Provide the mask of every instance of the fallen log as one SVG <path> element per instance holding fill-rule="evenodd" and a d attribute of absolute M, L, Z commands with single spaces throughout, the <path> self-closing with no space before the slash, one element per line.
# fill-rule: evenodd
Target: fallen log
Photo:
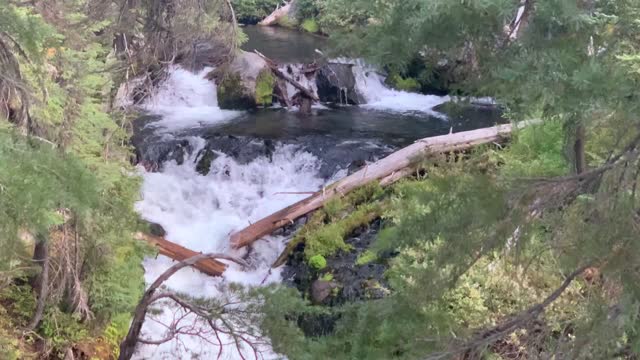
<path fill-rule="evenodd" d="M 499 141 L 511 135 L 512 129 L 511 123 L 497 126 L 452 134 L 422 139 L 352 174 L 317 192 L 309 197 L 256 222 L 231 236 L 231 243 L 233 247 L 240 248 L 251 244 L 261 238 L 288 224 L 292 224 L 295 220 L 321 207 L 328 201 L 336 197 L 341 197 L 353 190 L 372 181 L 380 181 L 381 185 L 387 186 L 413 173 L 412 164 L 415 158 L 430 153 L 442 153 L 465 150 L 481 144 L 485 144 Z"/>
<path fill-rule="evenodd" d="M 258 25 L 265 26 L 270 26 L 276 24 L 279 20 L 281 18 L 288 15 L 292 8 L 293 0 L 287 4 L 274 10 L 271 14 L 258 23 Z"/>
<path fill-rule="evenodd" d="M 145 241 L 157 248 L 160 254 L 168 257 L 176 261 L 181 262 L 200 254 L 200 253 L 191 250 L 169 241 L 164 238 L 142 233 L 138 233 L 135 235 L 136 239 Z M 193 267 L 207 275 L 212 276 L 221 276 L 227 268 L 227 265 L 212 258 L 206 258 L 195 263 Z"/>
<path fill-rule="evenodd" d="M 264 60 L 275 75 L 280 78 L 290 83 L 304 95 L 304 96 L 317 102 L 321 101 L 316 94 L 302 85 L 298 82 L 284 74 L 278 67 L 276 63 L 255 49 L 254 52 L 258 55 Z"/>

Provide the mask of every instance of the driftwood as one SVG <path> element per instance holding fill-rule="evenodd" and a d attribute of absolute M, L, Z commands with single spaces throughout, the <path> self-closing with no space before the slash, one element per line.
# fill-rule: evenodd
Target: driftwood
<path fill-rule="evenodd" d="M 164 238 L 142 233 L 137 233 L 135 237 L 139 240 L 143 240 L 149 243 L 158 249 L 160 254 L 168 257 L 176 261 L 184 261 L 200 254 L 200 253 L 191 250 L 169 241 Z M 212 258 L 204 258 L 194 264 L 193 267 L 207 275 L 214 276 L 221 276 L 227 268 L 227 265 Z"/>
<path fill-rule="evenodd" d="M 282 7 L 279 7 L 268 16 L 258 23 L 258 25 L 266 26 L 270 26 L 276 24 L 279 20 L 281 18 L 288 15 L 291 10 L 294 1 L 292 1 Z"/>
<path fill-rule="evenodd" d="M 336 197 L 341 197 L 353 190 L 372 181 L 379 181 L 384 186 L 389 185 L 412 173 L 412 164 L 414 159 L 422 155 L 432 153 L 443 153 L 468 149 L 478 145 L 500 141 L 502 138 L 510 136 L 512 129 L 512 124 L 506 124 L 493 127 L 422 139 L 374 163 L 369 165 L 355 173 L 342 179 L 307 198 L 256 222 L 231 236 L 232 247 L 240 248 L 251 244 L 261 238 L 288 224 L 292 224 L 296 219 L 309 213 L 321 207 L 328 201 Z"/>
<path fill-rule="evenodd" d="M 258 55 L 264 60 L 275 75 L 280 78 L 290 83 L 297 89 L 306 97 L 317 102 L 321 101 L 316 94 L 302 85 L 300 83 L 289 77 L 280 70 L 275 62 L 256 50 L 253 51 Z"/>

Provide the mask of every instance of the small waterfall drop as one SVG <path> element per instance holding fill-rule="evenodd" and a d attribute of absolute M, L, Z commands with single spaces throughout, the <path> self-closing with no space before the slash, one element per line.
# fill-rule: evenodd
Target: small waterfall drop
<path fill-rule="evenodd" d="M 143 103 L 143 108 L 152 113 L 163 116 L 161 120 L 151 125 L 162 128 L 167 132 L 213 124 L 223 123 L 239 116 L 242 112 L 223 110 L 218 107 L 216 85 L 205 77 L 212 69 L 206 68 L 198 73 L 193 73 L 178 66 L 171 66 L 168 71 L 167 77 L 153 94 Z"/>
<path fill-rule="evenodd" d="M 362 107 L 378 110 L 383 110 L 397 112 L 422 112 L 441 117 L 445 116 L 432 108 L 451 100 L 449 96 L 426 95 L 422 94 L 390 89 L 384 82 L 385 78 L 374 70 L 362 65 L 354 65 L 353 70 L 356 80 L 357 88 L 367 102 Z"/>

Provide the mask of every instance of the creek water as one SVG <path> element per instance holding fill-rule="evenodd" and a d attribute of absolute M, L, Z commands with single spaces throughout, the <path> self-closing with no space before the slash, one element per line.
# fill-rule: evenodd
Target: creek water
<path fill-rule="evenodd" d="M 225 295 L 225 284 L 237 283 L 249 286 L 260 286 L 281 281 L 281 269 L 271 269 L 270 265 L 284 248 L 287 238 L 283 236 L 267 236 L 249 249 L 232 250 L 229 243 L 229 234 L 306 197 L 295 193 L 316 191 L 344 175 L 352 160 L 372 161 L 419 138 L 492 125 L 499 120 L 499 112 L 489 107 L 474 107 L 448 114 L 435 111 L 434 107 L 448 101 L 447 97 L 427 96 L 388 89 L 379 74 L 362 68 L 358 74 L 358 85 L 368 104 L 361 106 L 316 105 L 310 117 L 285 109 L 263 109 L 247 112 L 221 110 L 217 105 L 215 85 L 204 79 L 204 72 L 195 74 L 174 66 L 168 78 L 144 106 L 149 113 L 137 136 L 142 138 L 138 152 L 159 162 L 159 171 L 140 170 L 144 181 L 137 209 L 145 220 L 159 224 L 165 229 L 167 239 L 198 252 L 226 253 L 244 258 L 251 266 L 245 270 L 232 263 L 222 278 L 211 278 L 191 269 L 183 269 L 165 283 L 168 289 L 195 297 L 215 298 Z M 244 30 L 251 37 L 245 48 L 254 47 L 280 62 L 296 63 L 312 59 L 314 49 L 325 45 L 324 39 L 276 28 L 261 29 L 249 27 Z M 219 344 L 205 337 L 183 335 L 160 345 L 143 345 L 136 356 L 140 359 L 218 358 Z M 148 317 L 143 329 L 144 339 L 161 339 L 167 335 L 168 325 L 185 314 L 179 309 L 167 305 Z M 148 284 L 173 264 L 169 258 L 158 256 L 143 261 Z M 220 359 L 254 358 L 251 350 L 225 344 Z M 196 170 L 205 148 L 214 151 L 208 174 L 203 175 Z M 181 320 L 196 327 L 205 326 L 189 315 Z M 265 346 L 263 358 L 277 357 Z M 222 343 L 229 344 L 232 340 L 225 338 Z M 180 148 L 180 159 L 174 156 Z"/>

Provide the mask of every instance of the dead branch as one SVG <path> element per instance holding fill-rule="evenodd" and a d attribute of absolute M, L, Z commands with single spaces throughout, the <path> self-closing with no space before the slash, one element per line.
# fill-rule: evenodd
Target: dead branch
<path fill-rule="evenodd" d="M 120 345 L 120 353 L 119 360 L 130 360 L 135 353 L 136 347 L 140 340 L 141 331 L 150 305 L 159 300 L 164 298 L 168 298 L 198 315 L 210 317 L 210 315 L 197 306 L 192 305 L 173 294 L 164 294 L 156 295 L 156 292 L 160 286 L 170 278 L 177 272 L 185 267 L 192 266 L 206 259 L 229 259 L 230 257 L 224 254 L 198 254 L 173 265 L 157 278 L 149 287 L 138 304 L 135 311 L 131 326 L 127 335 Z M 148 342 L 151 340 L 144 340 Z"/>
<path fill-rule="evenodd" d="M 321 101 L 320 100 L 317 95 L 308 89 L 298 82 L 292 79 L 279 70 L 277 63 L 267 57 L 255 49 L 254 52 L 258 55 L 264 60 L 275 75 L 280 78 L 290 83 L 297 89 L 306 97 L 317 102 Z"/>

